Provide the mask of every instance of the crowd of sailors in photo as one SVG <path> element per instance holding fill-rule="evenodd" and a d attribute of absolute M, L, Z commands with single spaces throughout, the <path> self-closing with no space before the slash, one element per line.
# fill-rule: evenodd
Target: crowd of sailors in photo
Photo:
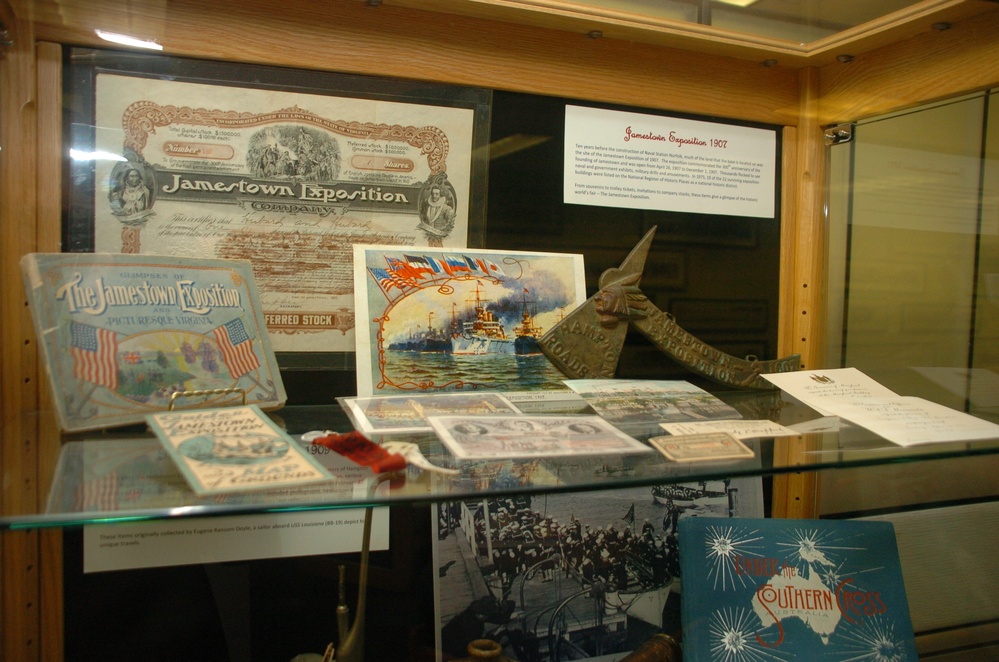
<path fill-rule="evenodd" d="M 480 558 L 491 554 L 490 562 L 483 567 L 484 575 L 500 579 L 504 597 L 509 594 L 517 577 L 523 575 L 526 581 L 553 582 L 557 571 L 574 578 L 583 586 L 600 583 L 609 591 L 646 590 L 669 584 L 679 573 L 678 547 L 676 529 L 679 509 L 668 507 L 662 525 L 662 535 L 647 519 L 640 524 L 634 521 L 633 509 L 623 525 L 590 526 L 571 515 L 569 522 L 560 522 L 531 508 L 529 497 L 492 499 L 488 501 L 488 532 L 485 511 L 480 507 L 474 514 L 474 541 Z"/>

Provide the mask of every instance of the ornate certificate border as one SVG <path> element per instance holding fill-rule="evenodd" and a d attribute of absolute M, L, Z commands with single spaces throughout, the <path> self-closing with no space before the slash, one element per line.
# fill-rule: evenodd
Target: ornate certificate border
<path fill-rule="evenodd" d="M 488 133 L 490 95 L 487 90 L 406 83 L 392 80 L 79 49 L 71 58 L 71 146 L 76 156 L 71 163 L 70 203 L 64 229 L 64 244 L 71 250 L 243 259 L 253 264 L 270 339 L 282 367 L 354 369 L 354 314 L 351 247 L 354 243 L 459 248 L 481 244 L 484 218 L 485 144 Z"/>

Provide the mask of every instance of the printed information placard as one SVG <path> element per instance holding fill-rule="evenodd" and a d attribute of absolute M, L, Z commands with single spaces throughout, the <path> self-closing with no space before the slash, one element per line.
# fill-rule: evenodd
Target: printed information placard
<path fill-rule="evenodd" d="M 777 158 L 775 130 L 568 105 L 565 112 L 564 203 L 639 209 L 675 211 L 766 218 L 775 216 Z"/>

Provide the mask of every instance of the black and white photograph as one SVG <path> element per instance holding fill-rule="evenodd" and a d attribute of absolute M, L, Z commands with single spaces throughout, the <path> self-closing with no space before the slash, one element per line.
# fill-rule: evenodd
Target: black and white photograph
<path fill-rule="evenodd" d="M 656 632 L 679 633 L 680 585 L 677 526 L 685 517 L 748 517 L 763 512 L 762 483 L 759 478 L 669 484 L 573 494 L 520 495 L 441 503 L 437 511 L 435 548 L 438 661 L 464 659 L 469 641 L 488 638 L 502 645 L 506 655 L 521 662 L 548 662 L 582 659 L 616 662 Z"/>

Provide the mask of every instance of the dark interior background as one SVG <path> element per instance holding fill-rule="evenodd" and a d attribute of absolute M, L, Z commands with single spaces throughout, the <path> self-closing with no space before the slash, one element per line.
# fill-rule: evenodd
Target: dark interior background
<path fill-rule="evenodd" d="M 599 274 L 618 265 L 652 226 L 658 227 L 642 281 L 642 290 L 659 308 L 672 313 L 680 325 L 714 347 L 737 356 L 755 355 L 762 359 L 776 358 L 780 217 L 759 219 L 571 205 L 562 203 L 562 141 L 565 104 L 586 102 L 494 91 L 489 141 L 533 145 L 489 159 L 484 248 L 583 253 L 588 295 L 594 295 Z M 298 653 L 322 652 L 336 633 L 337 566 L 348 564 L 348 604 L 354 604 L 357 555 L 279 559 L 90 574 L 82 574 L 82 532 L 68 529 L 64 537 L 65 651 L 66 660 L 289 660 Z M 392 551 L 374 554 L 368 614 L 367 660 L 434 660 L 434 635 L 432 539 L 433 506 L 402 506 L 391 510 Z M 355 392 L 355 375 L 351 369 L 295 369 L 282 371 L 290 404 L 325 404 Z M 618 377 L 685 379 L 710 390 L 717 388 L 680 368 L 641 336 L 631 332 L 621 359 Z M 80 226 L 81 204 L 70 190 L 66 206 L 76 207 L 67 225 Z"/>

